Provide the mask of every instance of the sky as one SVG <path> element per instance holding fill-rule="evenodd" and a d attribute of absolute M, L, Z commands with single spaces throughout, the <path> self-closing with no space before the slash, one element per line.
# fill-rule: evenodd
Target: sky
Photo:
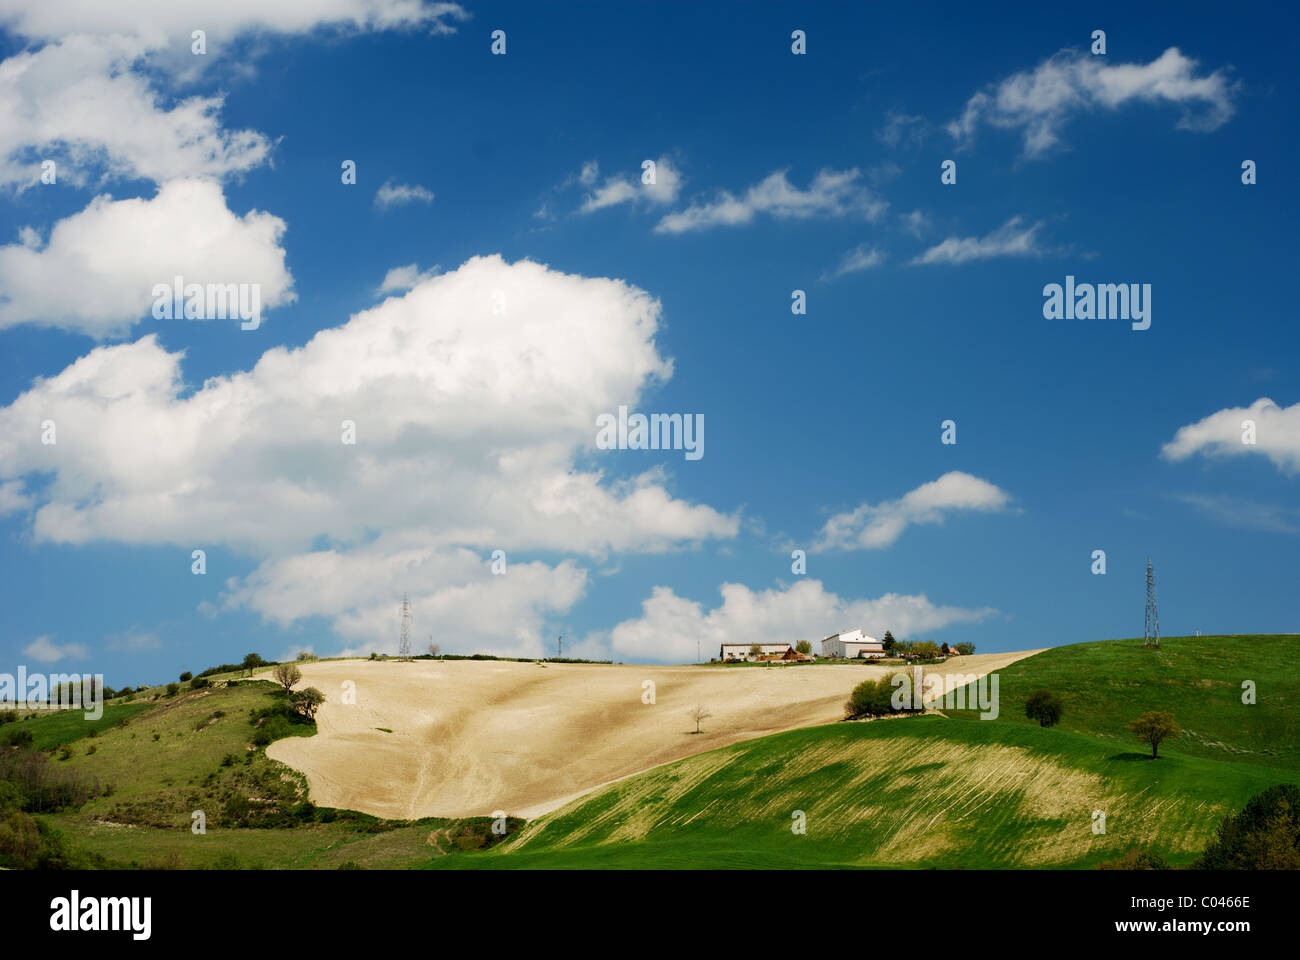
<path fill-rule="evenodd" d="M 410 596 L 414 651 L 555 655 L 649 663 L 707 660 L 722 641 L 811 641 L 850 628 L 1002 652 L 1142 634 L 1146 557 L 1154 563 L 1162 634 L 1300 632 L 1300 403 L 1294 311 L 1296 22 L 1288 8 L 1136 10 L 1125 4 L 1007 6 L 998 17 L 936 5 L 657 3 L 454 4 L 416 0 L 295 0 L 286 3 L 0 0 L 0 670 L 103 673 L 109 686 L 163 681 L 256 651 L 268 658 L 397 652 L 401 596 Z M 597 425 L 620 410 L 704 423 L 696 451 L 604 443 Z M 1146 317 L 1053 315 L 1048 293 L 1068 281 L 1136 290 Z M 164 309 L 174 279 L 240 291 L 245 309 Z"/>

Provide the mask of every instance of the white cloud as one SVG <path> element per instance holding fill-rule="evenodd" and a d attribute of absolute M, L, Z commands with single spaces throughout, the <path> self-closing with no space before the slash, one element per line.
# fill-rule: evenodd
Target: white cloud
<path fill-rule="evenodd" d="M 454 23 L 468 19 L 468 14 L 456 3 L 421 0 L 275 0 L 225 0 L 217 5 L 205 0 L 72 0 L 4 0 L 0 5 L 0 22 L 17 33 L 33 39 L 54 39 L 71 34 L 117 35 L 128 34 L 150 38 L 156 43 L 173 38 L 182 42 L 188 53 L 191 32 L 199 26 L 215 39 L 255 33 L 304 34 L 323 27 L 344 27 L 359 30 L 383 30 L 423 27 L 434 33 L 455 32 Z"/>
<path fill-rule="evenodd" d="M 1131 102 L 1177 104 L 1183 111 L 1177 125 L 1181 129 L 1208 131 L 1218 128 L 1233 116 L 1235 87 L 1224 68 L 1207 75 L 1196 76 L 1197 62 L 1171 47 L 1149 64 L 1114 63 L 1109 59 L 1067 49 L 1044 61 L 1034 69 L 1015 74 L 971 96 L 961 116 L 947 126 L 958 143 L 969 143 L 982 122 L 1000 128 L 1022 130 L 1025 156 L 1038 157 L 1059 143 L 1063 127 L 1071 113 L 1100 109 L 1113 111 Z"/>
<path fill-rule="evenodd" d="M 884 252 L 874 247 L 869 247 L 865 244 L 861 244 L 845 253 L 836 269 L 828 274 L 823 275 L 823 279 L 831 279 L 873 268 L 884 262 L 885 258 Z"/>
<path fill-rule="evenodd" d="M 395 184 L 390 181 L 383 184 L 376 193 L 374 203 L 377 208 L 386 210 L 396 206 L 418 203 L 430 204 L 434 199 L 433 192 L 420 185 Z"/>
<path fill-rule="evenodd" d="M 157 634 L 152 632 L 143 632 L 133 629 L 121 634 L 110 637 L 108 645 L 111 650 L 123 650 L 137 652 L 145 650 L 160 649 L 162 645 L 161 641 Z"/>
<path fill-rule="evenodd" d="M 903 228 L 914 236 L 920 239 L 929 228 L 930 224 L 928 216 L 922 210 L 918 209 L 906 214 L 900 214 L 899 218 Z"/>
<path fill-rule="evenodd" d="M 635 179 L 623 176 L 607 177 L 602 185 L 586 195 L 577 212 L 585 214 L 613 206 L 642 200 L 651 205 L 666 205 L 675 202 L 683 182 L 683 178 L 669 157 L 660 156 L 655 162 L 655 183 L 649 184 L 643 183 L 640 176 Z M 599 174 L 599 169 L 595 160 L 584 165 L 577 179 L 585 186 L 594 186 Z"/>
<path fill-rule="evenodd" d="M 1248 407 L 1228 408 L 1210 415 L 1195 423 L 1181 427 L 1172 440 L 1163 446 L 1161 453 L 1164 458 L 1175 461 L 1182 461 L 1196 454 L 1211 456 L 1263 455 L 1284 472 L 1290 474 L 1300 473 L 1300 402 L 1288 407 L 1281 407 L 1270 398 L 1260 398 Z M 1253 444 L 1243 442 L 1244 420 L 1253 420 L 1255 424 L 1255 440 Z"/>
<path fill-rule="evenodd" d="M 916 145 L 923 141 L 930 129 L 928 122 L 922 117 L 891 111 L 884 126 L 876 132 L 876 137 L 892 149 L 902 144 L 910 146 Z"/>
<path fill-rule="evenodd" d="M 1011 219 L 1001 227 L 982 237 L 949 237 L 910 261 L 913 265 L 944 263 L 957 264 L 1000 257 L 1042 257 L 1045 252 L 1038 244 L 1038 234 L 1043 223 L 1039 222 L 1024 227 L 1022 218 L 1018 216 Z"/>
<path fill-rule="evenodd" d="M 84 658 L 88 653 L 86 646 L 77 643 L 57 644 L 47 634 L 38 637 L 23 649 L 23 653 L 26 657 L 41 662 L 54 662 L 65 659 L 76 658 Z"/>
<path fill-rule="evenodd" d="M 855 168 L 846 171 L 823 170 L 817 173 L 806 191 L 791 185 L 785 170 L 773 172 L 738 198 L 725 190 L 713 199 L 664 216 L 656 226 L 656 233 L 680 233 L 723 225 L 731 226 L 751 223 L 759 213 L 779 219 L 833 218 L 855 216 L 874 222 L 884 215 L 888 203 L 876 198 L 859 183 L 861 172 Z"/>
<path fill-rule="evenodd" d="M 55 160 L 58 182 L 85 186 L 101 177 L 138 178 L 161 182 L 179 177 L 221 177 L 242 173 L 266 161 L 272 144 L 264 135 L 250 130 L 224 131 L 218 121 L 223 97 L 191 96 L 168 106 L 142 73 L 132 68 L 146 52 L 146 46 L 134 38 L 74 36 L 34 52 L 24 51 L 0 62 L 0 186 L 27 187 L 39 182 L 42 160 Z"/>
<path fill-rule="evenodd" d="M 721 642 L 795 642 L 806 639 L 816 644 L 821 638 L 844 629 L 865 628 L 871 635 L 882 636 L 886 628 L 902 638 L 918 631 L 938 630 L 951 624 L 977 621 L 995 614 L 996 610 L 937 606 L 924 595 L 887 594 L 874 599 L 847 599 L 827 591 L 819 580 L 802 579 L 788 588 L 756 591 L 737 583 L 724 583 L 720 588 L 723 603 L 707 610 L 699 603 L 677 595 L 670 587 L 657 587 L 643 603 L 641 617 L 621 622 L 607 633 L 590 636 L 581 648 L 585 655 L 598 655 L 602 647 L 621 657 L 664 662 L 694 662 L 698 648 L 704 658 L 715 657 Z"/>
<path fill-rule="evenodd" d="M 152 335 L 133 343 L 99 347 L 54 376 L 39 380 L 0 413 L 0 482 L 42 472 L 52 478 L 37 496 L 32 533 L 36 541 L 79 544 L 99 540 L 144 544 L 223 545 L 245 552 L 264 565 L 228 590 L 237 603 L 265 612 L 322 613 L 349 635 L 389 635 L 373 621 L 393 600 L 396 580 L 363 578 L 354 562 L 347 577 L 367 584 L 362 594 L 313 588 L 330 556 L 364 556 L 372 570 L 419 570 L 405 589 L 435 607 L 468 597 L 506 610 L 522 627 L 508 639 L 518 648 L 534 635 L 520 604 L 542 613 L 577 596 L 587 573 L 563 562 L 552 566 L 523 564 L 528 551 L 549 550 L 600 558 L 613 551 L 665 551 L 700 540 L 736 536 L 740 519 L 671 496 L 658 469 L 618 482 L 574 464 L 578 454 L 596 455 L 613 469 L 654 463 L 636 453 L 594 452 L 595 416 L 635 402 L 648 384 L 671 377 L 672 365 L 655 347 L 660 307 L 647 293 L 620 281 L 563 274 L 527 260 L 512 265 L 495 256 L 476 258 L 318 333 L 300 349 L 270 348 L 251 370 L 211 378 L 194 390 L 185 388 L 180 353 L 168 353 Z M 507 576 L 488 580 L 465 567 L 461 546 L 481 557 L 500 547 L 512 558 Z M 58 444 L 39 443 L 41 421 L 57 422 Z M 356 445 L 340 443 L 344 420 L 356 423 Z M 314 595 L 316 608 L 284 600 Z"/>
<path fill-rule="evenodd" d="M 154 284 L 171 283 L 178 274 L 188 283 L 259 283 L 262 308 L 291 302 L 295 297 L 280 241 L 285 228 L 283 219 L 254 210 L 241 217 L 228 210 L 220 186 L 212 181 L 180 180 L 163 184 L 152 199 L 113 200 L 108 194 L 95 198 L 86 209 L 55 224 L 46 245 L 30 245 L 29 241 L 0 248 L 0 329 L 22 323 L 65 328 L 99 338 L 124 332 L 152 311 Z"/>
<path fill-rule="evenodd" d="M 1210 495 L 1184 494 L 1175 498 L 1193 506 L 1224 524 L 1238 529 L 1263 531 L 1273 533 L 1300 534 L 1300 508 L 1259 502 L 1230 495 Z"/>
<path fill-rule="evenodd" d="M 914 524 L 940 524 L 947 513 L 960 510 L 997 511 L 1004 509 L 1010 502 L 1010 496 L 995 485 L 967 473 L 952 471 L 905 494 L 902 498 L 873 505 L 865 503 L 852 511 L 835 515 L 826 522 L 813 549 L 819 551 L 829 549 L 878 549 L 894 543 L 907 527 Z"/>
<path fill-rule="evenodd" d="M 24 492 L 24 485 L 22 481 L 14 480 L 0 483 L 0 517 L 31 507 L 35 502 L 33 498 Z"/>
<path fill-rule="evenodd" d="M 375 293 L 380 296 L 393 292 L 410 290 L 424 280 L 437 275 L 440 269 L 438 264 L 426 271 L 420 271 L 416 263 L 406 265 L 389 269 Z"/>

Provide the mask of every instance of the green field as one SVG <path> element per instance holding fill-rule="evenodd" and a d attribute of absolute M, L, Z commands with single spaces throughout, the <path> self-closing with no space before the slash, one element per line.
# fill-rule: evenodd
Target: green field
<path fill-rule="evenodd" d="M 951 718 L 919 717 L 830 725 L 755 740 L 672 764 L 605 788 L 529 825 L 520 835 L 491 851 L 430 865 L 440 868 L 593 868 L 635 864 L 701 868 L 814 866 L 986 868 L 1094 866 L 1134 849 L 1158 852 L 1176 866 L 1193 861 L 1224 817 L 1268 785 L 1300 781 L 1296 707 L 1300 699 L 1299 636 L 1167 638 L 1159 650 L 1144 649 L 1138 639 L 1058 647 L 1000 670 L 1000 717 L 984 722 L 973 711 L 950 711 Z M 1163 745 L 1158 762 L 1124 728 L 1128 719 L 1153 709 L 1172 711 L 1184 732 Z M 1043 687 L 1056 691 L 1066 706 L 1060 727 L 1043 729 L 1023 716 L 1026 696 Z M 1241 703 L 1242 680 L 1255 680 L 1258 703 Z M 800 836 L 791 831 L 793 811 L 804 810 L 808 831 Z M 1092 833 L 1093 810 L 1105 811 L 1106 834 Z"/>
<path fill-rule="evenodd" d="M 491 842 L 490 819 L 425 819 L 417 821 L 388 821 L 348 811 L 318 809 L 306 801 L 306 785 L 301 775 L 266 756 L 249 715 L 277 704 L 276 686 L 265 681 L 253 681 L 152 698 L 107 706 L 101 721 L 86 721 L 79 710 L 43 715 L 2 726 L 0 730 L 29 729 L 39 747 L 68 746 L 69 757 L 56 750 L 47 763 L 59 773 L 74 772 L 108 790 L 77 809 L 34 814 L 42 824 L 59 832 L 68 848 L 100 858 L 99 866 L 186 868 L 336 868 L 348 862 L 366 868 L 404 868 Z M 278 735 L 313 735 L 313 724 L 279 725 Z M 191 832 L 195 810 L 206 817 L 206 834 Z"/>
<path fill-rule="evenodd" d="M 78 808 L 34 815 L 100 866 L 335 868 L 347 864 L 370 868 L 506 869 L 517 868 L 1089 868 L 1136 850 L 1158 853 L 1177 867 L 1196 859 L 1222 819 L 1269 785 L 1300 781 L 1300 737 L 1296 736 L 1300 636 L 1167 638 L 1158 651 L 1124 639 L 1056 648 L 1000 670 L 1000 717 L 986 722 L 970 711 L 825 725 L 751 740 L 682 760 L 606 786 L 531 824 L 512 820 L 509 838 L 494 845 L 487 819 L 392 821 L 310 805 L 301 775 L 264 756 L 267 736 L 313 735 L 315 726 L 266 717 L 281 699 L 273 685 L 260 680 L 109 705 L 102 720 L 89 724 L 79 712 L 34 716 L 0 729 L 28 728 L 37 744 L 50 749 L 48 764 L 110 788 Z M 1127 719 L 1154 708 L 1173 713 L 1184 733 L 1162 745 L 1158 761 L 1124 729 Z M 1041 687 L 1054 691 L 1065 704 L 1060 726 L 1043 729 L 1023 716 L 1024 698 Z M 192 814 L 201 809 L 207 818 L 206 836 L 191 833 Z M 1241 703 L 1243 680 L 1255 681 L 1258 703 Z M 1094 811 L 1105 812 L 1105 834 L 1093 833 Z M 792 831 L 801 810 L 806 832 Z"/>

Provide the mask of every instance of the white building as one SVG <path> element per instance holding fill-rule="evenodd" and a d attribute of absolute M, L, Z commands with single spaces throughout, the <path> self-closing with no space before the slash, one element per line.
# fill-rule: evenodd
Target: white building
<path fill-rule="evenodd" d="M 734 643 L 721 643 L 719 653 L 719 660 L 757 660 L 755 656 L 751 655 L 752 642 L 738 642 Z M 793 651 L 791 643 L 759 643 L 760 656 L 780 656 Z"/>
<path fill-rule="evenodd" d="M 859 657 L 874 658 L 883 658 L 886 654 L 883 642 L 864 633 L 859 629 L 833 635 L 822 640 L 821 656 L 831 658 L 845 658 L 850 659 Z"/>

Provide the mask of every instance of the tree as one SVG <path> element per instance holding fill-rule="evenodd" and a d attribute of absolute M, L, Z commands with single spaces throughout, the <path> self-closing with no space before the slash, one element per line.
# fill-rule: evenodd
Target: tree
<path fill-rule="evenodd" d="M 440 654 L 440 645 L 431 642 L 428 647 L 428 651 L 431 656 L 437 658 Z"/>
<path fill-rule="evenodd" d="M 1158 745 L 1169 737 L 1175 737 L 1181 732 L 1171 713 L 1160 711 L 1148 711 L 1127 724 L 1127 729 L 1134 734 L 1140 742 L 1149 743 L 1152 748 L 1152 759 L 1158 759 Z"/>
<path fill-rule="evenodd" d="M 796 643 L 795 649 L 797 653 L 804 655 L 809 655 L 812 650 L 812 645 L 810 641 L 806 640 L 801 640 Z"/>
<path fill-rule="evenodd" d="M 756 658 L 760 656 L 762 652 L 761 646 L 756 642 L 751 644 L 749 651 L 749 656 Z"/>
<path fill-rule="evenodd" d="M 974 654 L 976 648 L 974 644 L 969 642 L 964 642 L 956 644 L 955 648 L 958 654 L 968 656 Z"/>
<path fill-rule="evenodd" d="M 891 702 L 893 686 L 889 677 L 864 680 L 854 687 L 845 706 L 846 718 L 850 719 L 862 716 L 883 716 L 893 711 Z"/>
<path fill-rule="evenodd" d="M 1293 870 L 1300 869 L 1300 788 L 1293 784 L 1280 784 L 1267 789 L 1249 800 L 1241 811 L 1226 818 L 1219 827 L 1216 835 L 1195 865 L 1199 869 L 1222 870 L 1261 869 Z"/>
<path fill-rule="evenodd" d="M 1062 711 L 1062 702 L 1051 692 L 1043 688 L 1030 695 L 1026 702 L 1025 709 L 1026 716 L 1030 719 L 1038 721 L 1041 727 L 1049 727 L 1054 725 L 1059 721 Z"/>
<path fill-rule="evenodd" d="M 887 654 L 892 654 L 896 644 L 896 640 L 890 631 L 886 630 L 882 643 L 884 650 Z"/>
<path fill-rule="evenodd" d="M 192 673 L 189 671 L 185 671 L 180 674 L 178 678 L 180 682 L 189 682 L 192 678 Z"/>
<path fill-rule="evenodd" d="M 324 703 L 326 699 L 325 695 L 315 687 L 308 687 L 303 690 L 291 692 L 289 696 L 290 703 L 297 711 L 310 720 L 314 720 L 316 712 L 320 705 Z"/>
<path fill-rule="evenodd" d="M 243 660 L 241 665 L 244 672 L 250 676 L 255 669 L 266 665 L 266 662 L 256 653 L 249 653 Z"/>
<path fill-rule="evenodd" d="M 703 720 L 711 718 L 714 715 L 702 704 L 697 704 L 694 708 L 691 715 L 696 724 L 695 734 L 701 733 L 700 726 Z"/>
<path fill-rule="evenodd" d="M 946 658 L 949 654 L 949 646 L 946 641 L 941 644 L 940 653 Z"/>
<path fill-rule="evenodd" d="M 281 684 L 285 689 L 286 693 L 290 692 L 293 686 L 302 679 L 301 671 L 295 666 L 291 664 L 279 664 L 273 671 L 273 677 L 277 683 Z"/>

